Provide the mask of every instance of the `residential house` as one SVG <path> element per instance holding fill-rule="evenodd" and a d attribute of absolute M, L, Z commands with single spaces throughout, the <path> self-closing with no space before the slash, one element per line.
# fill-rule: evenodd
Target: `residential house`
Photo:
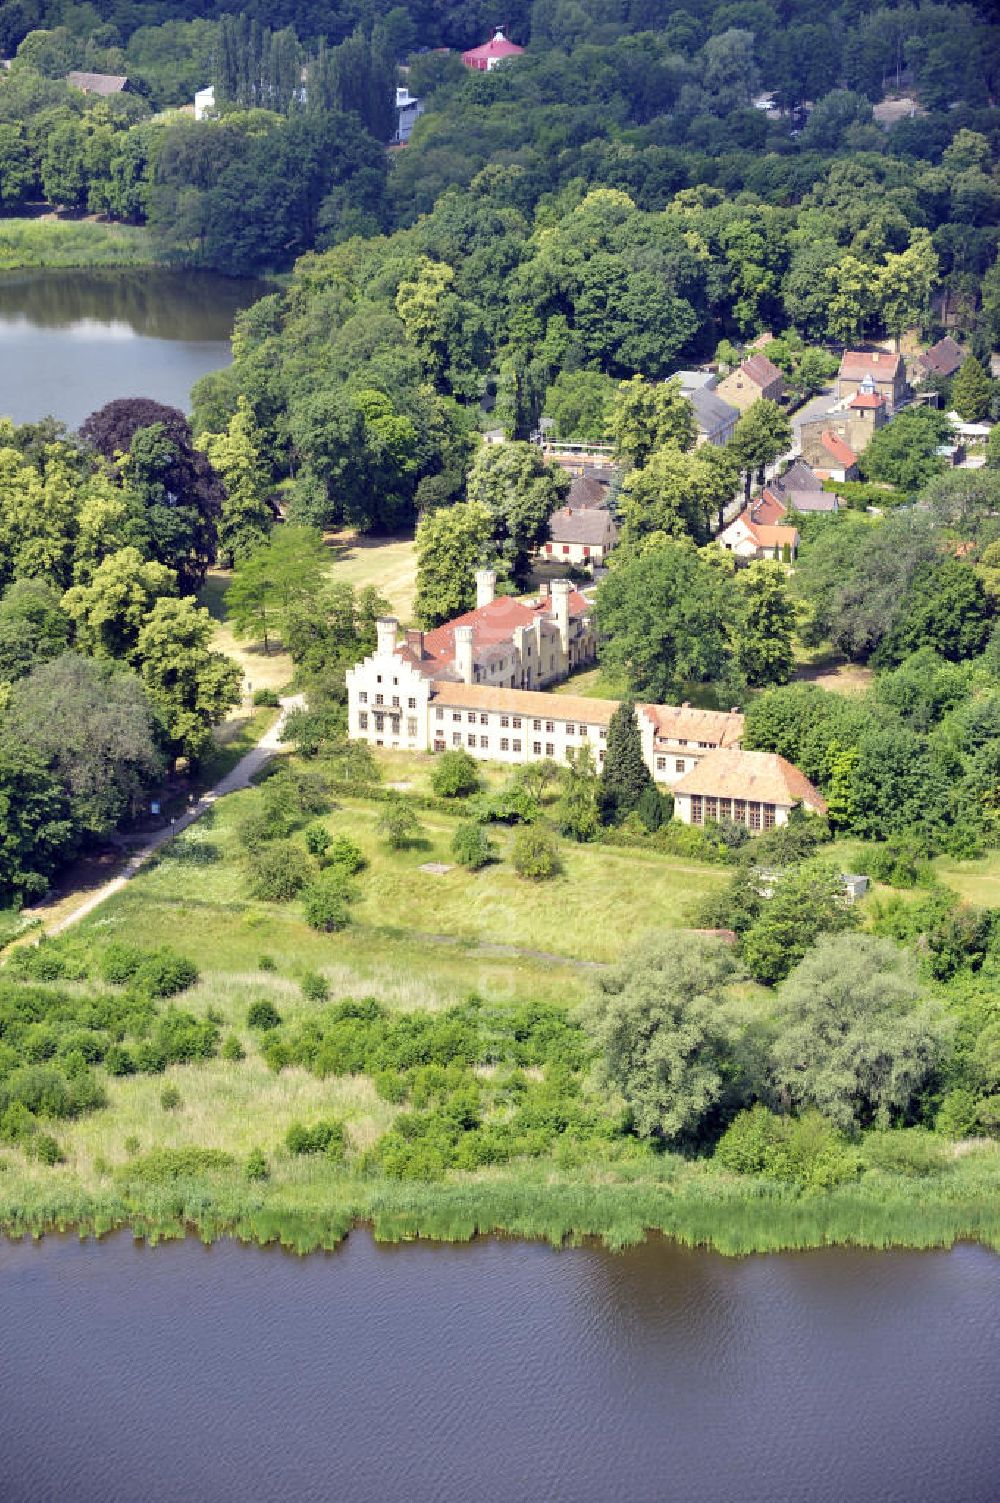
<path fill-rule="evenodd" d="M 779 368 L 770 361 L 765 354 L 758 352 L 745 359 L 740 365 L 719 383 L 716 389 L 719 397 L 743 413 L 759 399 L 764 398 L 780 403 L 783 393 L 783 375 Z"/>
<path fill-rule="evenodd" d="M 746 826 L 754 833 L 787 823 L 793 809 L 800 806 L 810 812 L 826 814 L 826 802 L 801 771 L 783 757 L 774 754 L 729 748 L 712 751 L 703 756 L 673 787 L 675 817 L 688 824 L 701 825 L 709 821 L 733 821 Z"/>
<path fill-rule="evenodd" d="M 196 121 L 201 121 L 207 118 L 215 109 L 215 88 L 213 84 L 196 91 L 194 98 L 194 117 Z"/>
<path fill-rule="evenodd" d="M 902 355 L 881 350 L 867 351 L 844 351 L 837 379 L 836 398 L 845 403 L 850 401 L 867 377 L 875 391 L 884 398 L 887 415 L 891 416 L 906 400 L 908 393 L 905 365 Z"/>
<path fill-rule="evenodd" d="M 608 510 L 599 506 L 575 509 L 567 505 L 554 512 L 549 520 L 549 538 L 537 552 L 544 561 L 591 569 L 603 563 L 617 541 L 617 527 Z"/>
<path fill-rule="evenodd" d="M 679 380 L 683 396 L 692 404 L 696 425 L 696 447 L 706 443 L 722 446 L 732 438 L 738 420 L 741 414 L 739 409 L 719 396 L 716 386 L 717 379 L 711 372 L 691 371 L 679 371 L 672 379 Z"/>
<path fill-rule="evenodd" d="M 816 431 L 812 431 L 816 425 L 803 425 L 801 432 L 802 455 L 816 471 L 818 476 L 842 482 L 855 479 L 857 475 L 857 456 L 851 447 L 828 423 L 833 414 L 828 414 L 826 423 Z"/>
<path fill-rule="evenodd" d="M 479 71 L 491 71 L 500 63 L 510 57 L 521 55 L 525 49 L 510 42 L 505 36 L 502 28 L 497 28 L 492 38 L 484 44 L 461 53 L 462 63 L 472 69 Z"/>
<path fill-rule="evenodd" d="M 790 562 L 795 559 L 800 535 L 795 527 L 786 523 L 765 522 L 755 518 L 755 507 L 751 503 L 717 537 L 718 544 L 741 560 L 771 559 Z M 762 507 L 758 504 L 757 511 L 764 515 L 774 514 L 774 507 Z"/>
<path fill-rule="evenodd" d="M 951 335 L 947 335 L 929 349 L 915 358 L 913 374 L 914 380 L 920 380 L 930 376 L 947 379 L 957 373 L 966 358 L 966 354 Z"/>
<path fill-rule="evenodd" d="M 610 493 L 610 483 L 606 473 L 602 476 L 590 470 L 586 470 L 574 476 L 566 500 L 566 505 L 571 511 L 607 507 Z"/>
<path fill-rule="evenodd" d="M 795 460 L 781 476 L 770 481 L 768 488 L 781 499 L 785 492 L 804 492 L 809 491 L 822 492 L 822 483 L 808 464 L 800 458 Z"/>
<path fill-rule="evenodd" d="M 109 97 L 128 90 L 129 81 L 126 75 L 113 75 L 73 70 L 66 75 L 66 82 L 88 96 Z"/>
<path fill-rule="evenodd" d="M 804 513 L 819 512 L 835 512 L 839 510 L 839 498 L 833 493 L 824 490 L 822 482 L 809 465 L 800 458 L 795 461 L 781 477 L 770 481 L 761 494 L 761 499 L 771 499 L 780 502 L 785 509 Z"/>

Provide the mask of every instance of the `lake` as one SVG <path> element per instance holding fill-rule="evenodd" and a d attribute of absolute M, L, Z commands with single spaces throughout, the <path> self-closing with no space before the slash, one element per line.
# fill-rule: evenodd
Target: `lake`
<path fill-rule="evenodd" d="M 973 1245 L 939 1253 L 832 1251 L 730 1260 L 656 1240 L 620 1254 L 491 1240 L 464 1246 L 381 1247 L 358 1231 L 334 1254 L 305 1257 L 223 1243 L 207 1249 L 192 1240 L 149 1249 L 120 1234 L 100 1244 L 64 1239 L 0 1246 L 0 1493 L 6 1503 L 158 1503 L 162 1500 L 344 1500 L 349 1503 L 439 1500 L 697 1503 L 994 1503 L 1000 1472 L 1000 1257 Z"/>
<path fill-rule="evenodd" d="M 0 274 L 0 414 L 24 423 L 51 414 L 74 428 L 91 412 L 113 398 L 131 396 L 149 397 L 188 410 L 191 387 L 203 374 L 230 363 L 229 337 L 236 313 L 272 289 L 258 281 L 229 279 L 207 273 L 109 269 L 88 271 L 40 270 Z"/>

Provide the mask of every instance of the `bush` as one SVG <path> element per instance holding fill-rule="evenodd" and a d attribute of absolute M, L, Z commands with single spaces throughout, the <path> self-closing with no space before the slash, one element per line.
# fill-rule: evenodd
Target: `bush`
<path fill-rule="evenodd" d="M 909 1177 L 921 1177 L 939 1170 L 947 1161 L 948 1149 L 929 1132 L 918 1127 L 893 1131 L 873 1131 L 865 1134 L 861 1144 L 865 1161 L 870 1167 Z"/>
<path fill-rule="evenodd" d="M 278 969 L 277 963 L 273 957 L 268 954 L 264 954 L 259 957 L 258 964 L 259 971 L 270 973 L 276 973 Z"/>
<path fill-rule="evenodd" d="M 349 922 L 348 891 L 340 868 L 332 867 L 320 873 L 306 888 L 303 895 L 305 918 L 310 927 L 325 932 L 336 932 L 345 928 Z"/>
<path fill-rule="evenodd" d="M 106 947 L 99 960 L 99 973 L 102 979 L 110 984 L 125 985 L 136 975 L 143 958 L 143 952 L 139 948 L 118 942 L 114 942 Z"/>
<path fill-rule="evenodd" d="M 32 1156 L 45 1165 L 53 1166 L 64 1160 L 64 1155 L 56 1139 L 51 1135 L 44 1133 L 40 1133 L 33 1138 L 31 1148 Z"/>
<path fill-rule="evenodd" d="M 286 1146 L 292 1155 L 309 1155 L 322 1153 L 332 1159 L 339 1160 L 343 1158 L 345 1143 L 344 1126 L 339 1120 L 326 1119 L 307 1127 L 299 1123 L 292 1123 L 286 1134 Z"/>
<path fill-rule="evenodd" d="M 155 1149 L 138 1158 L 139 1140 L 131 1136 L 125 1140 L 125 1149 L 132 1161 L 117 1171 L 122 1179 L 152 1182 L 163 1181 L 169 1182 L 233 1168 L 236 1161 L 231 1154 L 223 1150 L 193 1146 Z"/>
<path fill-rule="evenodd" d="M 267 999 L 258 999 L 250 1004 L 247 1014 L 247 1023 L 249 1027 L 262 1031 L 267 1031 L 279 1027 L 282 1019 L 273 1003 Z"/>
<path fill-rule="evenodd" d="M 529 826 L 518 831 L 513 844 L 512 861 L 516 872 L 521 876 L 534 881 L 548 880 L 557 875 L 561 868 L 558 849 L 555 839 L 548 831 L 538 827 Z"/>
<path fill-rule="evenodd" d="M 717 1145 L 714 1159 L 721 1167 L 740 1174 L 762 1174 L 809 1189 L 825 1189 L 854 1177 L 861 1166 L 861 1159 L 836 1129 L 817 1112 L 809 1111 L 796 1118 L 780 1117 L 759 1104 L 738 1114 Z"/>
<path fill-rule="evenodd" d="M 173 996 L 193 986 L 199 980 L 199 973 L 194 961 L 167 946 L 145 953 L 134 976 L 135 985 L 150 996 L 163 998 Z"/>
<path fill-rule="evenodd" d="M 292 840 L 283 839 L 270 842 L 250 852 L 247 863 L 248 887 L 251 896 L 265 901 L 288 902 L 299 893 L 308 880 L 314 868 L 306 852 Z"/>
<path fill-rule="evenodd" d="M 108 1074 L 114 1077 L 122 1077 L 136 1073 L 136 1063 L 130 1051 L 120 1043 L 113 1043 L 108 1048 L 105 1054 L 104 1063 Z"/>
<path fill-rule="evenodd" d="M 310 971 L 303 975 L 300 985 L 303 996 L 306 1000 L 314 1002 L 324 1002 L 328 1000 L 330 988 L 326 979 L 319 973 Z"/>
<path fill-rule="evenodd" d="M 478 791 L 480 787 L 480 779 L 475 760 L 463 748 L 441 752 L 436 759 L 431 772 L 431 785 L 436 796 L 446 798 L 457 798 L 467 796 Z"/>
<path fill-rule="evenodd" d="M 501 789 L 491 794 L 484 793 L 475 800 L 470 812 L 476 820 L 483 823 L 527 824 L 536 820 L 540 812 L 537 798 L 519 781 L 512 779 Z"/>
<path fill-rule="evenodd" d="M 182 1102 L 181 1094 L 176 1086 L 172 1084 L 168 1084 L 162 1089 L 160 1097 L 160 1103 L 163 1110 L 168 1111 L 172 1111 L 176 1110 L 181 1106 Z"/>
<path fill-rule="evenodd" d="M 648 832 L 656 832 L 669 816 L 665 809 L 664 800 L 660 792 L 654 785 L 650 784 L 643 791 L 638 801 L 637 810 L 639 817 Z"/>
<path fill-rule="evenodd" d="M 223 1059 L 230 1062 L 239 1062 L 245 1058 L 245 1051 L 239 1037 L 235 1034 L 229 1034 L 225 1040 L 222 1047 L 221 1054 Z"/>
<path fill-rule="evenodd" d="M 480 825 L 470 822 L 458 825 L 451 843 L 451 851 L 458 863 L 470 870 L 479 870 L 497 859 L 497 849 Z"/>
<path fill-rule="evenodd" d="M 208 1019 L 200 1019 L 190 1013 L 171 1007 L 159 1020 L 156 1026 L 154 1041 L 168 1062 L 185 1062 L 212 1058 L 216 1052 L 219 1034 L 217 1026 Z"/>
<path fill-rule="evenodd" d="M 248 1156 L 245 1171 L 246 1179 L 251 1182 L 263 1181 L 269 1179 L 269 1166 L 263 1150 L 258 1147 L 253 1149 Z"/>
<path fill-rule="evenodd" d="M 319 821 L 315 821 L 307 826 L 304 833 L 305 837 L 306 847 L 310 854 L 318 858 L 322 858 L 330 845 L 332 837 L 324 824 Z"/>
<path fill-rule="evenodd" d="M 341 836 L 332 840 L 325 853 L 323 865 L 337 868 L 346 875 L 354 875 L 363 870 L 367 863 L 359 846 L 347 837 Z"/>
<path fill-rule="evenodd" d="M 936 1132 L 950 1138 L 961 1138 L 973 1136 L 979 1128 L 979 1101 L 974 1093 L 964 1088 L 957 1088 L 948 1092 L 943 1098 L 935 1115 L 934 1124 Z"/>
<path fill-rule="evenodd" d="M 278 707 L 280 704 L 280 697 L 273 688 L 263 687 L 254 691 L 252 702 L 255 707 Z"/>

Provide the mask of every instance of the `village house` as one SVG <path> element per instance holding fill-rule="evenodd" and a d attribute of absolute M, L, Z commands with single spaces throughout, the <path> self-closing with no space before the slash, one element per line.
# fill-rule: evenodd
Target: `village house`
<path fill-rule="evenodd" d="M 588 470 L 574 476 L 566 500 L 566 506 L 572 511 L 597 508 L 607 508 L 609 499 L 610 484 L 607 474 L 601 475 Z"/>
<path fill-rule="evenodd" d="M 842 482 L 857 478 L 857 455 L 851 447 L 830 424 L 829 419 L 834 415 L 828 414 L 816 431 L 807 432 L 805 428 L 814 429 L 814 425 L 803 425 L 801 440 L 803 456 L 820 477 Z"/>
<path fill-rule="evenodd" d="M 837 512 L 841 503 L 835 493 L 824 490 L 822 482 L 809 465 L 800 458 L 795 461 L 781 477 L 770 481 L 761 494 L 761 501 L 770 501 L 778 504 L 785 513 L 789 510 L 803 512 Z"/>
<path fill-rule="evenodd" d="M 908 391 L 904 358 L 899 354 L 877 350 L 873 351 L 844 351 L 837 379 L 836 395 L 839 401 L 847 404 L 867 379 L 875 391 L 884 398 L 887 416 L 891 416 L 906 400 Z"/>
<path fill-rule="evenodd" d="M 784 517 L 786 507 L 774 497 L 762 497 L 743 509 L 735 519 L 719 533 L 717 540 L 720 546 L 742 560 L 749 561 L 764 559 L 793 562 L 797 554 L 799 535 L 795 527 L 776 518 Z"/>
<path fill-rule="evenodd" d="M 524 49 L 509 41 L 505 36 L 502 28 L 497 28 L 492 38 L 486 43 L 463 52 L 461 58 L 464 65 L 478 71 L 490 71 L 507 58 L 523 54 Z"/>
<path fill-rule="evenodd" d="M 763 353 L 755 353 L 746 359 L 717 385 L 716 392 L 720 398 L 743 413 L 759 399 L 764 398 L 777 402 L 781 401 L 783 393 L 783 374 Z"/>
<path fill-rule="evenodd" d="M 545 561 L 592 570 L 603 563 L 617 541 L 617 527 L 608 510 L 598 506 L 575 509 L 567 505 L 554 512 L 549 519 L 549 538 L 538 551 L 538 556 Z"/>
<path fill-rule="evenodd" d="M 816 418 L 801 423 L 799 432 L 804 461 L 836 479 L 850 478 L 831 474 L 831 460 L 836 468 L 843 468 L 844 455 L 835 451 L 825 439 L 827 434 L 839 438 L 856 458 L 864 452 L 875 433 L 889 421 L 884 396 L 877 391 L 872 377 L 866 376 L 852 396 Z"/>
<path fill-rule="evenodd" d="M 946 379 L 956 374 L 966 358 L 966 354 L 951 335 L 947 335 L 929 349 L 916 357 L 911 378 L 916 382 L 932 376 Z"/>
<path fill-rule="evenodd" d="M 701 825 L 709 821 L 733 821 L 746 826 L 754 833 L 786 824 L 793 809 L 800 806 L 811 813 L 826 814 L 826 802 L 801 771 L 782 757 L 774 754 L 736 749 L 719 749 L 705 754 L 673 787 L 675 817 L 684 823 Z"/>
<path fill-rule="evenodd" d="M 739 409 L 723 399 L 717 392 L 717 379 L 711 372 L 693 371 L 679 371 L 671 378 L 680 381 L 682 395 L 690 402 L 693 409 L 696 426 L 696 447 L 708 443 L 718 446 L 724 445 L 732 438 L 741 413 Z"/>

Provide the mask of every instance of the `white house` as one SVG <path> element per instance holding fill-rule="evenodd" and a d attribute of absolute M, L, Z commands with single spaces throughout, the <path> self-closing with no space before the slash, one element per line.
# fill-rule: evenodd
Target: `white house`
<path fill-rule="evenodd" d="M 424 111 L 423 103 L 416 96 L 411 96 L 407 86 L 396 86 L 396 97 L 397 127 L 393 139 L 394 144 L 404 144 L 409 141 L 415 122 Z"/>
<path fill-rule="evenodd" d="M 213 84 L 196 91 L 194 98 L 194 113 L 196 121 L 201 121 L 207 118 L 215 109 L 215 89 Z"/>
<path fill-rule="evenodd" d="M 686 823 L 700 825 L 708 821 L 735 821 L 757 832 L 787 823 L 791 810 L 798 806 L 825 815 L 827 807 L 820 794 L 800 770 L 779 755 L 735 749 L 720 749 L 704 755 L 673 787 L 675 817 Z"/>
<path fill-rule="evenodd" d="M 617 527 L 608 510 L 602 507 L 576 508 L 567 505 L 553 513 L 549 520 L 549 539 L 539 548 L 539 556 L 544 560 L 593 570 L 594 566 L 602 564 L 615 545 L 617 538 Z"/>
<path fill-rule="evenodd" d="M 748 560 L 769 559 L 780 561 L 793 561 L 796 555 L 799 539 L 798 529 L 789 525 L 758 520 L 753 506 L 747 506 L 718 536 L 718 544 L 739 558 Z"/>

